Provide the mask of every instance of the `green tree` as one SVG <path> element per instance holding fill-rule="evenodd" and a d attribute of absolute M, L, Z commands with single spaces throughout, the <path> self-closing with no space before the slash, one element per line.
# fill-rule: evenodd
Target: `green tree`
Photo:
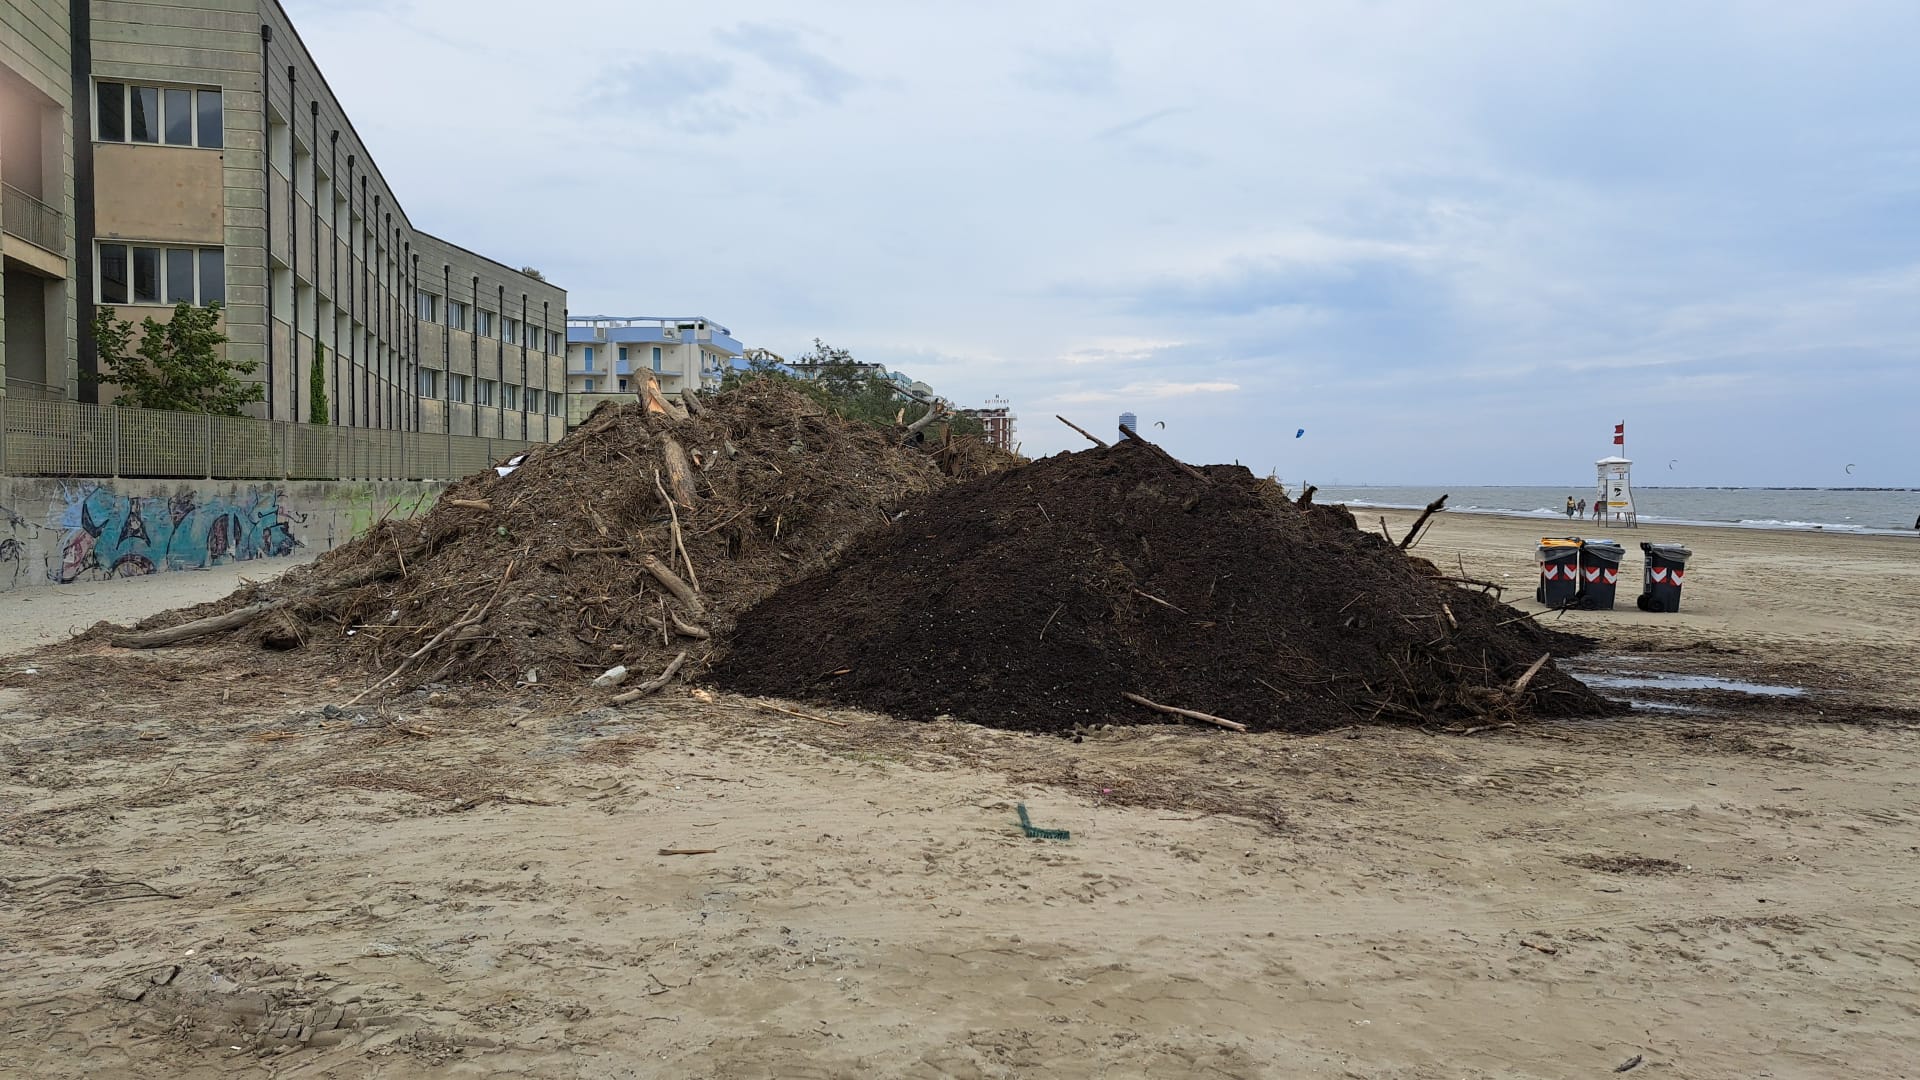
<path fill-rule="evenodd" d="M 322 343 L 316 342 L 313 358 L 311 362 L 309 379 L 310 391 L 309 424 L 323 426 L 329 424 L 329 403 L 326 392 L 326 383 L 324 367 L 326 355 L 326 346 Z"/>
<path fill-rule="evenodd" d="M 722 382 L 725 390 L 751 379 L 768 378 L 783 379 L 837 415 L 883 427 L 893 427 L 902 414 L 907 421 L 917 420 L 928 406 L 916 400 L 897 383 L 880 375 L 881 367 L 859 362 L 849 350 L 827 344 L 816 337 L 811 348 L 793 361 L 791 366 L 808 375 L 800 379 L 784 372 L 770 355 L 756 349 L 748 353 L 748 369 L 729 371 Z M 953 415 L 946 420 L 956 434 L 981 434 L 985 427 L 972 418 Z"/>
<path fill-rule="evenodd" d="M 119 403 L 138 408 L 242 416 L 244 405 L 264 399 L 264 386 L 246 378 L 260 368 L 259 361 L 233 361 L 218 348 L 229 340 L 218 328 L 219 303 L 199 307 L 183 302 L 176 306 L 171 320 L 163 326 L 150 317 L 143 320 L 139 349 L 130 351 L 134 328 L 130 322 L 115 319 L 112 307 L 98 310 L 92 327 L 104 373 L 96 381 L 120 387 Z"/>

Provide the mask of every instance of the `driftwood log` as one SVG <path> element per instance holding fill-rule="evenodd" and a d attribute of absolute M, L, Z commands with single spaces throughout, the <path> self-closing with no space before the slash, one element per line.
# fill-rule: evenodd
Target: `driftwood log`
<path fill-rule="evenodd" d="M 668 486 L 675 500 L 682 506 L 690 510 L 694 508 L 698 500 L 691 463 L 685 450 L 673 437 L 669 436 L 663 439 L 662 456 L 666 470 Z"/>
<path fill-rule="evenodd" d="M 642 555 L 641 564 L 664 588 L 674 595 L 695 619 L 704 619 L 706 615 L 704 605 L 688 584 L 652 554 Z"/>
<path fill-rule="evenodd" d="M 1444 494 L 1437 499 L 1428 504 L 1398 545 L 1401 550 L 1408 550 L 1419 535 L 1422 527 L 1432 515 L 1443 510 L 1448 496 Z"/>
<path fill-rule="evenodd" d="M 678 418 L 678 413 L 666 400 L 661 392 L 657 378 L 649 373 L 642 381 L 639 391 L 639 395 L 648 413 L 663 416 L 670 420 Z"/>
<path fill-rule="evenodd" d="M 682 403 L 690 416 L 697 417 L 705 411 L 705 404 L 699 393 L 691 387 L 682 390 L 680 395 Z"/>
<path fill-rule="evenodd" d="M 1109 444 L 1093 435 L 1084 429 L 1056 413 L 1056 418 L 1100 448 L 1104 449 L 1108 448 Z"/>
<path fill-rule="evenodd" d="M 111 635 L 108 642 L 114 647 L 142 649 L 160 647 L 223 631 L 239 628 L 262 616 L 287 605 L 291 600 L 283 599 L 255 603 L 220 615 L 207 617 L 164 629 Z"/>
<path fill-rule="evenodd" d="M 682 651 L 669 663 L 661 675 L 609 699 L 609 704 L 616 706 L 623 705 L 660 689 L 669 683 L 688 659 L 688 652 Z"/>
<path fill-rule="evenodd" d="M 930 404 L 926 413 L 906 427 L 906 436 L 910 438 L 924 429 L 942 412 L 941 406 L 936 402 Z"/>
<path fill-rule="evenodd" d="M 1206 713 L 1156 703 L 1139 695 L 1129 692 L 1122 694 L 1126 699 L 1135 703 L 1160 712 L 1197 720 L 1238 732 L 1247 732 L 1246 725 Z"/>

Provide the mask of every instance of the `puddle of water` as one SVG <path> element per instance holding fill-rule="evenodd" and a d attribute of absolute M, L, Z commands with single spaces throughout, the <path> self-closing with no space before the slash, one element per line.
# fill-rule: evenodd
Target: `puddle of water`
<path fill-rule="evenodd" d="M 1679 713 L 1695 715 L 1711 715 L 1713 710 L 1678 703 L 1650 701 L 1628 698 L 1627 703 L 1636 711 L 1653 711 Z"/>
<path fill-rule="evenodd" d="M 1748 694 L 1764 696 L 1802 696 L 1806 690 L 1797 687 L 1756 683 L 1705 676 L 1673 674 L 1623 675 L 1619 674 L 1577 674 L 1576 678 L 1597 689 L 1727 690 Z"/>

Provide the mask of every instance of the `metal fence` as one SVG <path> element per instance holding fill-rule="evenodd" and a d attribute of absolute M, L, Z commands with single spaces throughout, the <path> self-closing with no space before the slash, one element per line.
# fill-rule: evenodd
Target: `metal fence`
<path fill-rule="evenodd" d="M 57 254 L 64 251 L 64 215 L 58 210 L 8 183 L 0 187 L 0 230 Z"/>
<path fill-rule="evenodd" d="M 528 440 L 313 425 L 0 396 L 0 476 L 331 480 L 450 480 L 480 471 L 535 444 Z"/>

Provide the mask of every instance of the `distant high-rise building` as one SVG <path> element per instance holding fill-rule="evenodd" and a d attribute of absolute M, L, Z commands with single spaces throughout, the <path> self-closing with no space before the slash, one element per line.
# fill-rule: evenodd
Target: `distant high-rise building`
<path fill-rule="evenodd" d="M 1131 412 L 1123 412 L 1119 417 L 1119 425 L 1122 429 L 1137 434 L 1137 415 Z"/>

